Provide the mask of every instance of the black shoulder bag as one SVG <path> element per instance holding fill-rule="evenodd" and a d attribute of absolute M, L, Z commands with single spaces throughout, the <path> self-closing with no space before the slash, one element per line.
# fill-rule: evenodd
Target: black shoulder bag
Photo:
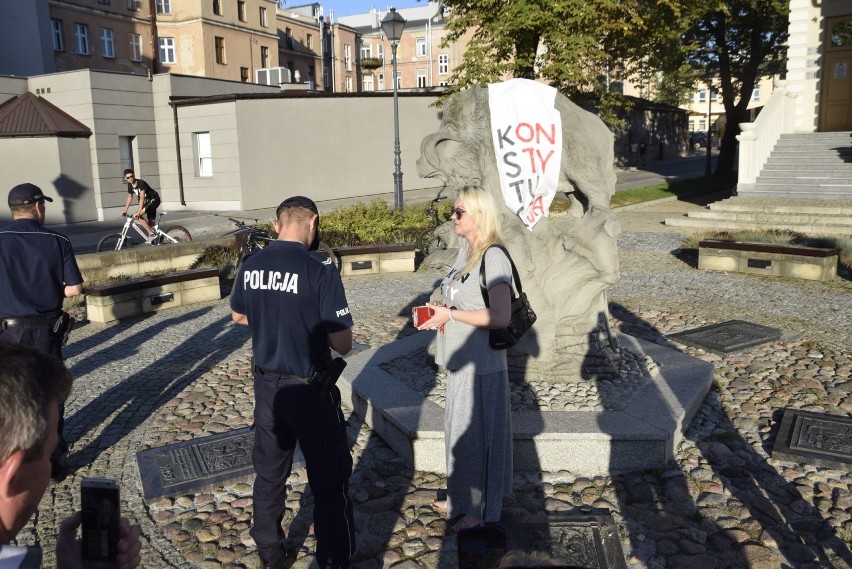
<path fill-rule="evenodd" d="M 503 350 L 514 346 L 536 321 L 537 317 L 523 291 L 520 278 L 511 256 L 504 246 L 496 244 L 489 246 L 501 249 L 506 255 L 510 262 L 512 269 L 514 285 L 517 289 L 517 297 L 510 282 L 511 298 L 511 319 L 507 328 L 490 330 L 489 344 L 492 349 Z M 483 256 L 480 268 L 480 287 L 485 307 L 489 308 L 488 292 L 486 288 L 485 267 L 485 257 L 486 251 Z"/>

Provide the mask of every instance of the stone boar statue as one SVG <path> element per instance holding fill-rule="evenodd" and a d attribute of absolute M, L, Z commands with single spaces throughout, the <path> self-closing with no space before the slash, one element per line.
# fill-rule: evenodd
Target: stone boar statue
<path fill-rule="evenodd" d="M 583 378 L 611 376 L 617 372 L 618 347 L 609 330 L 606 289 L 618 280 L 619 270 L 616 243 L 620 230 L 619 222 L 608 205 L 615 189 L 613 135 L 599 118 L 557 93 L 553 107 L 561 117 L 561 150 L 556 197 L 567 197 L 570 206 L 567 213 L 541 218 L 530 230 L 513 210 L 503 207 L 502 226 L 504 241 L 519 271 L 523 287 L 538 317 L 536 324 L 508 354 L 511 377 L 554 382 L 575 382 Z M 492 136 L 488 88 L 476 86 L 452 95 L 444 104 L 441 128 L 422 141 L 418 169 L 420 177 L 441 179 L 451 198 L 454 188 L 476 183 L 491 192 L 498 204 L 505 203 Z M 448 223 L 438 230 L 450 242 L 450 249 L 433 255 L 425 261 L 434 268 L 444 269 L 452 263 L 457 253 L 457 239 Z"/>

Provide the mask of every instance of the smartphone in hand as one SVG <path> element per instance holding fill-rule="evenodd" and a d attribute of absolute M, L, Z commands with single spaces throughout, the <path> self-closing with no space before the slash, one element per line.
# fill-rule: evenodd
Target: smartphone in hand
<path fill-rule="evenodd" d="M 120 507 L 118 483 L 114 480 L 103 478 L 83 478 L 81 485 L 82 536 L 82 559 L 84 567 L 88 569 L 113 569 L 117 567 L 118 544 L 120 533 Z"/>

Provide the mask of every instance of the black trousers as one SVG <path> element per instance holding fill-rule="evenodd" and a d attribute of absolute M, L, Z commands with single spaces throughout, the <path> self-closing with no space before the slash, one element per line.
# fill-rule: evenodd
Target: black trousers
<path fill-rule="evenodd" d="M 285 556 L 283 547 L 285 536 L 281 525 L 285 508 L 286 481 L 291 472 L 294 452 L 297 441 L 305 458 L 308 480 L 314 500 L 314 529 L 317 542 L 316 559 L 321 568 L 348 568 L 355 549 L 353 505 L 347 491 L 353 465 L 345 431 L 346 425 L 340 406 L 340 393 L 336 387 L 322 398 L 299 378 L 254 372 L 255 402 L 255 439 L 253 451 L 253 461 L 256 475 L 253 492 L 254 524 L 250 532 L 257 545 L 261 559 L 271 567 Z"/>
<path fill-rule="evenodd" d="M 52 333 L 51 329 L 46 326 L 14 326 L 0 332 L 0 340 L 21 344 L 34 348 L 43 353 L 51 354 L 62 361 L 61 339 Z M 51 463 L 56 462 L 62 454 L 67 454 L 69 448 L 64 436 L 64 403 L 59 405 L 59 416 L 58 431 L 59 437 L 57 446 L 51 457 Z"/>

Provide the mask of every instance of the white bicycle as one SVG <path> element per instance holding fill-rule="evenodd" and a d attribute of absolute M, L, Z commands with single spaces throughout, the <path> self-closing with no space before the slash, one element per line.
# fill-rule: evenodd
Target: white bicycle
<path fill-rule="evenodd" d="M 110 251 L 118 251 L 125 247 L 131 247 L 137 244 L 131 237 L 130 232 L 131 227 L 141 238 L 143 243 L 147 242 L 147 234 L 138 221 L 132 216 L 122 213 L 126 220 L 120 233 L 110 234 L 102 238 L 97 245 L 97 252 Z M 192 241 L 192 237 L 187 229 L 177 225 L 169 227 L 164 230 L 159 229 L 160 219 L 168 213 L 161 212 L 152 228 L 155 234 L 155 238 L 147 244 L 154 245 L 169 244 Z"/>

